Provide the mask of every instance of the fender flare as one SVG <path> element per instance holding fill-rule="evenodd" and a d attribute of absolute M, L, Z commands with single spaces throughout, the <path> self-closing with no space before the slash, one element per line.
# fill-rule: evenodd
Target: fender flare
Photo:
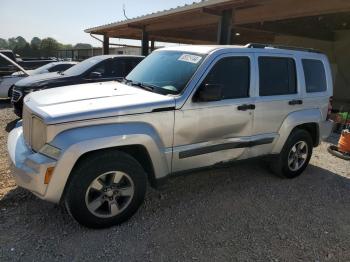
<path fill-rule="evenodd" d="M 70 174 L 74 166 L 80 157 L 85 154 L 94 151 L 104 149 L 122 147 L 120 146 L 140 145 L 144 146 L 148 152 L 154 167 L 155 176 L 157 179 L 165 176 L 170 173 L 171 167 L 171 156 L 172 150 L 165 147 L 159 136 L 153 127 L 144 123 L 126 123 L 121 124 L 108 124 L 76 128 L 63 131 L 56 136 L 49 144 L 61 149 L 61 157 L 57 162 L 53 175 L 47 189 L 46 194 L 47 199 L 55 202 L 59 202 L 66 186 Z"/>
<path fill-rule="evenodd" d="M 278 139 L 274 144 L 272 151 L 272 154 L 276 154 L 280 153 L 286 141 L 294 128 L 300 125 L 310 123 L 315 123 L 319 128 L 319 126 L 322 121 L 322 115 L 319 109 L 305 109 L 307 110 L 302 110 L 290 113 L 284 120 L 279 130 L 279 135 Z"/>

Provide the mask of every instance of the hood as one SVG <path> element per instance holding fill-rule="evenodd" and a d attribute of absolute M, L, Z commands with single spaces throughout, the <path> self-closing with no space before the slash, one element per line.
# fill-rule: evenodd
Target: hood
<path fill-rule="evenodd" d="M 175 99 L 170 96 L 161 95 L 138 88 L 122 84 L 118 82 L 105 82 L 101 83 L 95 83 L 67 86 L 34 92 L 26 96 L 24 100 L 25 106 L 44 119 L 46 123 L 50 124 L 96 118 L 107 117 L 130 114 L 151 112 L 155 109 L 175 107 Z"/>
<path fill-rule="evenodd" d="M 22 75 L 26 76 L 28 75 L 25 75 L 22 71 L 18 71 L 11 74 L 13 75 L 10 76 L 24 76 Z M 35 70 L 26 70 L 26 72 L 30 75 L 32 75 Z"/>
<path fill-rule="evenodd" d="M 26 87 L 33 87 L 45 85 L 46 82 L 49 81 L 53 80 L 60 79 L 68 78 L 68 76 L 62 75 L 56 72 L 49 72 L 51 73 L 46 73 L 34 75 L 31 75 L 20 81 L 16 83 L 16 86 L 21 87 L 21 86 Z"/>
<path fill-rule="evenodd" d="M 15 75 L 11 74 L 13 75 L 9 75 L 1 77 L 0 79 L 4 80 L 11 79 L 18 79 L 26 77 L 26 75 L 22 74 Z"/>

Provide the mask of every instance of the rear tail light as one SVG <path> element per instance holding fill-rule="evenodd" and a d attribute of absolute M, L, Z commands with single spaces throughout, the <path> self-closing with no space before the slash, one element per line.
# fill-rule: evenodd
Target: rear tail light
<path fill-rule="evenodd" d="M 332 108 L 333 97 L 330 97 L 329 100 L 328 109 L 327 116 L 327 120 L 329 120 L 331 116 L 333 107 Z"/>

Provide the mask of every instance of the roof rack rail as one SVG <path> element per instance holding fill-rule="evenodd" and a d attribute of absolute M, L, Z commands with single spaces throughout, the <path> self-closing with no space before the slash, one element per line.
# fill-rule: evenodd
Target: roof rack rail
<path fill-rule="evenodd" d="M 307 48 L 291 46 L 275 44 L 271 44 L 253 43 L 249 43 L 244 47 L 249 48 L 275 48 L 289 50 L 299 51 L 317 53 L 323 53 L 319 50 L 311 48 Z"/>

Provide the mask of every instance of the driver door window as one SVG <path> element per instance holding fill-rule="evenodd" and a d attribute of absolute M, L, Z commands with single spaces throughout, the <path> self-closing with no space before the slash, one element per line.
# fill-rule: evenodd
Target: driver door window
<path fill-rule="evenodd" d="M 114 59 L 111 63 L 111 77 L 124 77 L 125 75 L 125 65 L 126 61 L 123 59 Z"/>
<path fill-rule="evenodd" d="M 92 72 L 96 72 L 101 74 L 101 78 L 105 78 L 108 77 L 108 65 L 107 61 L 103 61 L 90 71 Z"/>
<path fill-rule="evenodd" d="M 221 86 L 222 90 L 222 100 L 228 99 L 243 98 L 249 97 L 250 75 L 250 61 L 248 57 L 228 57 L 222 59 L 218 62 L 215 65 L 211 70 L 203 82 L 203 84 L 208 85 L 217 85 Z"/>

